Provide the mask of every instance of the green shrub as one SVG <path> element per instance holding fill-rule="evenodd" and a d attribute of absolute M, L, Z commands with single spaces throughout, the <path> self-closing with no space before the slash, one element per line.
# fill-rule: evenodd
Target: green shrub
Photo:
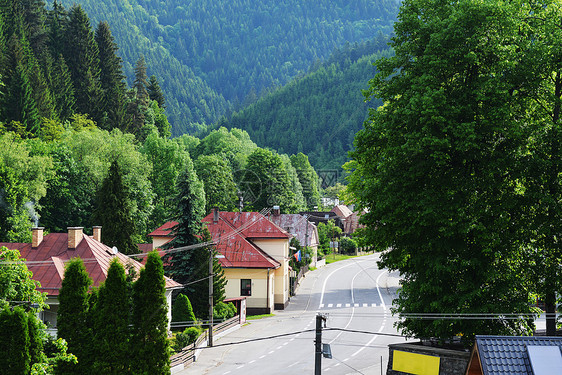
<path fill-rule="evenodd" d="M 177 352 L 181 351 L 185 347 L 195 342 L 201 333 L 200 329 L 196 327 L 187 327 L 184 331 L 177 334 L 175 338 L 175 341 L 173 345 L 173 349 Z"/>
<path fill-rule="evenodd" d="M 235 306 L 231 303 L 218 302 L 215 306 L 213 310 L 213 315 L 214 319 L 220 319 L 224 320 L 229 319 L 235 316 L 237 311 Z"/>
<path fill-rule="evenodd" d="M 344 237 L 340 238 L 340 248 L 342 253 L 347 254 L 354 254 L 357 248 L 357 244 L 355 240 L 349 237 Z"/>
<path fill-rule="evenodd" d="M 197 320 L 194 314 L 192 306 L 188 297 L 183 294 L 179 294 L 176 299 L 173 305 L 172 310 L 172 322 L 192 322 Z"/>

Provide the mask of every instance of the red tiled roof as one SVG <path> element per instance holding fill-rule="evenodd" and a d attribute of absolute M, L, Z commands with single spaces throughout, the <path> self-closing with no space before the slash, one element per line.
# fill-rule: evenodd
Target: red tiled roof
<path fill-rule="evenodd" d="M 280 228 L 271 222 L 264 216 L 255 212 L 220 212 L 218 221 L 214 222 L 212 213 L 203 219 L 207 226 L 212 236 L 213 240 L 217 242 L 216 248 L 225 258 L 218 259 L 224 268 L 276 268 L 280 267 L 280 263 L 267 254 L 252 242 L 252 239 L 261 239 L 268 238 L 289 239 L 290 235 Z"/>
<path fill-rule="evenodd" d="M 97 287 L 106 279 L 109 266 L 113 257 L 117 257 L 124 266 L 131 265 L 138 273 L 142 267 L 142 264 L 121 253 L 114 254 L 109 247 L 86 235 L 85 234 L 75 249 L 68 249 L 68 233 L 52 233 L 45 236 L 37 248 L 32 248 L 30 243 L 0 243 L 0 247 L 4 246 L 10 249 L 16 249 L 20 251 L 21 257 L 27 260 L 27 266 L 33 274 L 33 279 L 40 282 L 41 286 L 38 290 L 46 293 L 50 296 L 57 296 L 61 287 L 64 270 L 64 263 L 72 258 L 77 257 L 83 259 L 87 271 L 93 281 L 92 286 Z M 166 288 L 180 287 L 181 285 L 171 279 L 166 278 Z"/>
<path fill-rule="evenodd" d="M 171 233 L 174 226 L 178 224 L 178 222 L 174 221 L 169 221 L 149 234 L 148 236 L 171 236 Z"/>

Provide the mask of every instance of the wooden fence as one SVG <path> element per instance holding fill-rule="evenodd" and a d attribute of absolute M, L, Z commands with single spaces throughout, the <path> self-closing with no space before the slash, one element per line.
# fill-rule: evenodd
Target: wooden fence
<path fill-rule="evenodd" d="M 185 347 L 178 353 L 174 354 L 171 358 L 171 365 L 172 373 L 174 373 L 174 369 L 180 370 L 192 363 L 196 360 L 195 354 L 196 350 L 208 342 L 208 329 L 205 329 L 195 342 Z M 213 337 L 227 330 L 240 324 L 240 315 L 236 316 L 213 326 Z"/>
<path fill-rule="evenodd" d="M 294 297 L 296 289 L 300 280 L 308 270 L 308 266 L 302 266 L 300 270 L 296 277 L 291 277 L 290 284 L 290 295 Z"/>

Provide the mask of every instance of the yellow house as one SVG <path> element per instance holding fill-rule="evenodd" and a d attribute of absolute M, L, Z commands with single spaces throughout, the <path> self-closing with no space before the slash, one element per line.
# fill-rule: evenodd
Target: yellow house
<path fill-rule="evenodd" d="M 224 270 L 227 281 L 225 288 L 226 299 L 246 297 L 246 306 L 248 314 L 261 314 L 270 313 L 275 309 L 284 309 L 289 301 L 289 242 L 291 235 L 273 223 L 260 213 L 254 212 L 222 212 L 214 211 L 203 219 L 216 243 L 217 251 L 225 257 L 218 259 Z M 150 234 L 153 239 L 153 248 L 157 248 L 173 238 L 172 229 L 176 223 L 170 221 Z"/>

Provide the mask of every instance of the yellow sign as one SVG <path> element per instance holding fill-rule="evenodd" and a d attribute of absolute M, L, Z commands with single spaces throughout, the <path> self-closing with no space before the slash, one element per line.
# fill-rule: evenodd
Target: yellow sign
<path fill-rule="evenodd" d="M 416 375 L 439 375 L 440 359 L 439 357 L 414 353 L 394 350 L 393 355 L 393 362 L 392 369 L 394 370 Z"/>

